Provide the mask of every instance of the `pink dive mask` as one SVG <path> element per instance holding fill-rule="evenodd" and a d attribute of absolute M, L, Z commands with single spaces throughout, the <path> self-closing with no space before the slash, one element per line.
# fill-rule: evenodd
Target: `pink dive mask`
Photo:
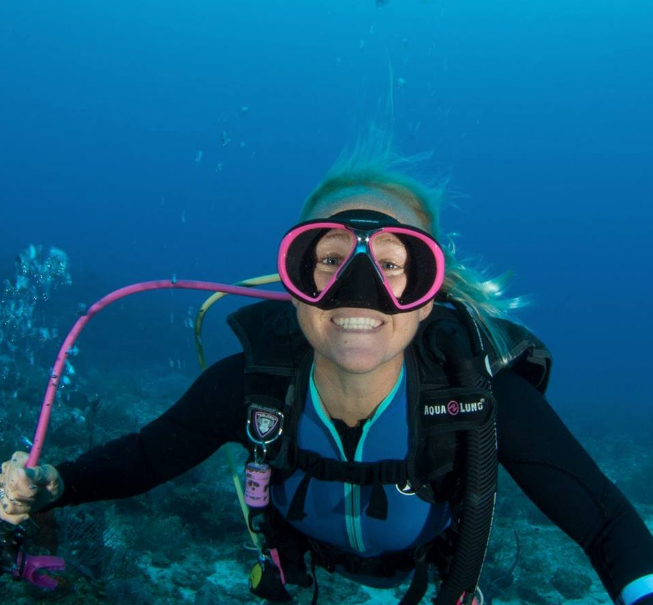
<path fill-rule="evenodd" d="M 379 212 L 367 210 L 352 210 L 339 213 L 327 219 L 312 220 L 295 226 L 284 237 L 279 248 L 278 269 L 283 284 L 290 294 L 303 302 L 324 309 L 348 307 L 374 309 L 386 314 L 392 314 L 412 311 L 425 305 L 434 298 L 444 281 L 444 254 L 435 239 L 424 231 L 401 223 L 389 216 Z"/>

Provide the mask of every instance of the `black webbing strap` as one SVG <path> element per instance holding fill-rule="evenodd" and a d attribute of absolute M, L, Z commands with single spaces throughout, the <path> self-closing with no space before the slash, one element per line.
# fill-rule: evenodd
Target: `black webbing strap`
<path fill-rule="evenodd" d="M 428 563 L 426 555 L 428 551 L 427 547 L 419 546 L 415 553 L 415 571 L 410 585 L 407 591 L 399 603 L 399 605 L 417 605 L 423 599 L 428 587 Z"/>
<path fill-rule="evenodd" d="M 303 450 L 297 450 L 296 455 L 297 467 L 306 473 L 295 492 L 286 518 L 291 521 L 301 521 L 306 515 L 304 511 L 305 502 L 310 481 L 313 478 L 325 481 L 345 483 L 362 486 L 372 485 L 372 493 L 365 515 L 380 520 L 386 520 L 388 513 L 388 501 L 383 485 L 405 485 L 407 481 L 407 466 L 405 460 L 387 460 L 371 463 L 347 462 L 324 458 L 314 452 Z"/>
<path fill-rule="evenodd" d="M 373 484 L 372 492 L 366 512 L 368 517 L 380 520 L 386 520 L 388 515 L 388 502 L 386 494 L 382 484 L 379 481 Z"/>
<path fill-rule="evenodd" d="M 362 486 L 380 483 L 384 485 L 405 484 L 408 477 L 406 460 L 385 460 L 367 463 L 361 462 L 348 462 L 325 458 L 314 452 L 298 449 L 296 456 L 297 468 L 317 479 L 345 483 Z"/>
<path fill-rule="evenodd" d="M 305 501 L 311 476 L 312 475 L 306 474 L 301 481 L 294 495 L 289 508 L 287 516 L 287 521 L 300 521 L 306 517 L 304 510 Z"/>
<path fill-rule="evenodd" d="M 429 560 L 428 555 L 431 545 L 421 545 L 413 551 L 404 551 L 368 558 L 360 556 L 314 540 L 309 540 L 311 557 L 311 570 L 314 576 L 316 563 L 330 572 L 336 571 L 337 566 L 352 575 L 358 575 L 391 578 L 398 572 L 415 570 L 409 587 L 398 605 L 418 605 L 427 592 L 429 579 Z M 317 605 L 317 583 L 315 579 L 313 600 L 310 605 Z"/>
<path fill-rule="evenodd" d="M 311 605 L 317 605 L 319 594 L 319 587 L 316 575 L 316 564 L 315 557 L 311 551 L 310 557 L 311 561 L 311 572 L 313 580 L 313 596 L 311 601 Z"/>

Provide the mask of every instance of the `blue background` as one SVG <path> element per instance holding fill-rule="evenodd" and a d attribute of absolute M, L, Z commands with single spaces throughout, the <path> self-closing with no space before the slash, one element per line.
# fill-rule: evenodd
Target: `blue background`
<path fill-rule="evenodd" d="M 3 3 L 0 11 L 0 277 L 12 278 L 16 253 L 29 243 L 59 246 L 71 256 L 74 287 L 59 290 L 50 310 L 66 325 L 73 324 L 77 302 L 90 303 L 111 290 L 135 281 L 172 277 L 232 281 L 274 271 L 278 239 L 296 219 L 301 204 L 343 147 L 384 107 L 390 91 L 389 60 L 394 71 L 395 133 L 399 149 L 407 153 L 434 150 L 424 174 L 446 174 L 457 208 L 444 211 L 443 230 L 462 234 L 457 246 L 500 272 L 515 271 L 511 294 L 533 294 L 537 304 L 519 315 L 551 348 L 556 363 L 549 397 L 556 405 L 645 406 L 649 395 L 649 348 L 653 336 L 651 271 L 653 95 L 653 4 L 647 0 L 562 2 L 396 0 L 379 9 L 372 1 L 148 1 Z M 202 294 L 159 292 L 138 296 L 104 312 L 83 333 L 79 363 L 107 373 L 118 367 L 168 367 L 169 359 L 182 360 L 189 375 L 196 373 L 191 331 L 182 324 L 189 307 L 197 310 Z M 213 360 L 238 348 L 223 325 L 224 315 L 236 302 L 228 301 L 207 320 L 207 350 Z M 233 140 L 222 147 L 222 130 Z"/>

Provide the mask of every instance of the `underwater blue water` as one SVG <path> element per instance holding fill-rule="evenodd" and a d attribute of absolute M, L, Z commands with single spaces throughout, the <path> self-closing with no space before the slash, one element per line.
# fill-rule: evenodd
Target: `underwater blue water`
<path fill-rule="evenodd" d="M 652 311 L 653 146 L 653 36 L 653 4 L 645 0 L 562 2 L 393 0 L 379 8 L 374 1 L 160 1 L 95 3 L 71 1 L 2 3 L 0 17 L 0 278 L 12 278 L 16 253 L 30 243 L 58 246 L 70 255 L 73 286 L 59 289 L 47 308 L 67 325 L 74 321 L 76 306 L 133 281 L 172 277 L 230 281 L 275 271 L 275 250 L 281 236 L 296 219 L 301 203 L 343 148 L 373 118 L 382 117 L 392 90 L 397 146 L 406 153 L 434 151 L 423 173 L 447 175 L 458 209 L 446 208 L 442 222 L 445 231 L 461 233 L 457 247 L 499 271 L 514 270 L 512 294 L 533 294 L 537 304 L 519 315 L 551 348 L 556 362 L 549 397 L 558 407 L 575 404 L 604 407 L 649 406 L 648 361 L 653 332 Z M 80 365 L 110 373 L 113 367 L 165 366 L 180 359 L 191 377 L 197 364 L 185 316 L 205 299 L 200 293 L 158 292 L 128 300 L 94 319 L 81 341 Z M 237 302 L 228 301 L 207 320 L 207 353 L 214 360 L 238 348 L 221 320 Z"/>

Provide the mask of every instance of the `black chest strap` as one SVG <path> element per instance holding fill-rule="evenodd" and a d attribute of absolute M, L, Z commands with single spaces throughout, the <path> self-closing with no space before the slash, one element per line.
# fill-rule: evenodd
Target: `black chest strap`
<path fill-rule="evenodd" d="M 406 460 L 387 460 L 371 463 L 348 462 L 324 458 L 320 455 L 310 451 L 298 450 L 296 460 L 298 469 L 302 470 L 305 474 L 292 499 L 287 518 L 291 521 L 299 521 L 305 517 L 304 506 L 310 480 L 315 479 L 345 483 L 362 486 L 372 486 L 372 491 L 369 503 L 365 514 L 370 517 L 381 520 L 387 520 L 388 506 L 387 498 L 383 485 L 390 485 L 406 486 L 408 479 L 408 473 Z"/>

